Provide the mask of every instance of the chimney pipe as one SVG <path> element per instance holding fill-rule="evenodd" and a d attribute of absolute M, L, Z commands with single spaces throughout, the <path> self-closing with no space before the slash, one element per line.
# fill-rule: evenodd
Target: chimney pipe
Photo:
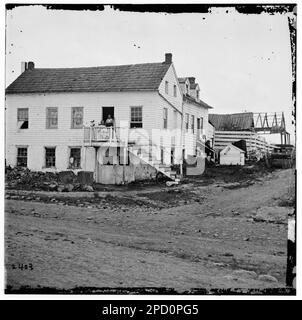
<path fill-rule="evenodd" d="M 172 62 L 172 54 L 170 53 L 166 53 L 165 56 L 165 63 L 167 64 L 171 64 Z"/>
<path fill-rule="evenodd" d="M 26 69 L 27 71 L 27 62 L 21 62 L 21 73 L 23 73 Z"/>
<path fill-rule="evenodd" d="M 30 61 L 29 63 L 28 61 L 27 68 L 29 70 L 33 70 L 35 66 L 34 63 L 35 62 Z"/>

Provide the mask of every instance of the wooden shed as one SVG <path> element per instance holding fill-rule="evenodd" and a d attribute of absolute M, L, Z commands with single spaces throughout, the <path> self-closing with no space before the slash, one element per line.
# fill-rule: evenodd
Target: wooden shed
<path fill-rule="evenodd" d="M 220 164 L 223 165 L 244 165 L 245 161 L 245 152 L 241 149 L 231 144 L 228 144 L 224 149 L 220 151 Z"/>

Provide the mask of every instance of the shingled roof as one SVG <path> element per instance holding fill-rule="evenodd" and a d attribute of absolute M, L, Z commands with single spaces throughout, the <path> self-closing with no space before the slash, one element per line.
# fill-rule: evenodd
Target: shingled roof
<path fill-rule="evenodd" d="M 62 92 L 106 92 L 129 91 L 150 91 L 157 90 L 164 76 L 172 63 L 161 62 L 163 63 L 151 63 L 113 66 L 74 68 L 36 68 L 26 70 L 11 84 L 6 89 L 6 94 L 19 93 L 39 93 Z"/>
<path fill-rule="evenodd" d="M 244 112 L 246 113 L 226 114 L 209 114 L 209 120 L 213 125 L 215 128 L 215 130 L 222 131 L 235 130 L 233 131 L 247 130 L 251 130 L 254 128 L 253 113 L 251 112 Z"/>
<path fill-rule="evenodd" d="M 189 95 L 187 94 L 183 94 L 183 96 L 184 100 L 205 108 L 211 109 L 214 108 L 208 105 L 208 104 L 201 100 L 202 99 L 197 100 Z"/>

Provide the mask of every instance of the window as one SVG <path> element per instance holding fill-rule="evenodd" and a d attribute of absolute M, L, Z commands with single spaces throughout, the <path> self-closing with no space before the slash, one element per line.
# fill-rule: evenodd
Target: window
<path fill-rule="evenodd" d="M 193 134 L 194 132 L 194 128 L 195 120 L 194 115 L 191 115 L 191 128 Z"/>
<path fill-rule="evenodd" d="M 18 147 L 17 152 L 17 166 L 20 167 L 27 167 L 27 147 Z"/>
<path fill-rule="evenodd" d="M 70 148 L 69 164 L 69 168 L 80 168 L 81 164 L 81 148 L 79 147 L 75 148 Z"/>
<path fill-rule="evenodd" d="M 200 120 L 202 119 L 198 118 L 197 119 L 197 130 L 200 130 L 201 126 L 200 128 Z"/>
<path fill-rule="evenodd" d="M 196 99 L 199 100 L 199 90 L 197 90 L 196 93 Z"/>
<path fill-rule="evenodd" d="M 176 85 L 174 85 L 173 90 L 174 97 L 177 97 L 177 89 Z"/>
<path fill-rule="evenodd" d="M 50 107 L 46 109 L 46 128 L 49 129 L 57 129 L 58 127 L 58 108 L 54 107 Z"/>
<path fill-rule="evenodd" d="M 142 118 L 142 107 L 140 106 L 136 106 L 138 107 L 130 107 L 130 128 L 141 128 L 143 127 Z"/>
<path fill-rule="evenodd" d="M 48 168 L 55 167 L 55 162 L 56 158 L 55 153 L 55 147 L 46 147 L 45 150 L 45 167 Z"/>
<path fill-rule="evenodd" d="M 200 129 L 203 129 L 203 117 L 201 117 L 200 120 L 201 124 L 200 125 Z"/>
<path fill-rule="evenodd" d="M 83 107 L 72 107 L 72 121 L 71 128 L 74 129 L 79 129 L 83 127 Z"/>
<path fill-rule="evenodd" d="M 165 81 L 165 93 L 168 94 L 169 94 L 169 85 L 168 81 Z"/>
<path fill-rule="evenodd" d="M 167 129 L 168 114 L 168 110 L 167 108 L 163 108 L 163 128 L 166 129 Z"/>
<path fill-rule="evenodd" d="M 18 127 L 21 129 L 28 129 L 29 125 L 28 116 L 28 108 L 18 108 L 17 111 L 17 115 Z"/>
<path fill-rule="evenodd" d="M 186 132 L 188 132 L 189 126 L 189 114 L 186 113 L 185 116 L 185 126 Z"/>
<path fill-rule="evenodd" d="M 186 94 L 189 94 L 189 87 L 187 83 L 186 86 Z"/>

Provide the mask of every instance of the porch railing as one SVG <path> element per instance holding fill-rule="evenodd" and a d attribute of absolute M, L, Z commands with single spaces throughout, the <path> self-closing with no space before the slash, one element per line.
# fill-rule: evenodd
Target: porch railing
<path fill-rule="evenodd" d="M 84 127 L 84 143 L 86 144 L 90 144 L 98 142 L 117 142 L 119 139 L 119 132 L 120 132 L 119 128 L 115 127 L 109 127 L 101 126 L 99 127 Z"/>

